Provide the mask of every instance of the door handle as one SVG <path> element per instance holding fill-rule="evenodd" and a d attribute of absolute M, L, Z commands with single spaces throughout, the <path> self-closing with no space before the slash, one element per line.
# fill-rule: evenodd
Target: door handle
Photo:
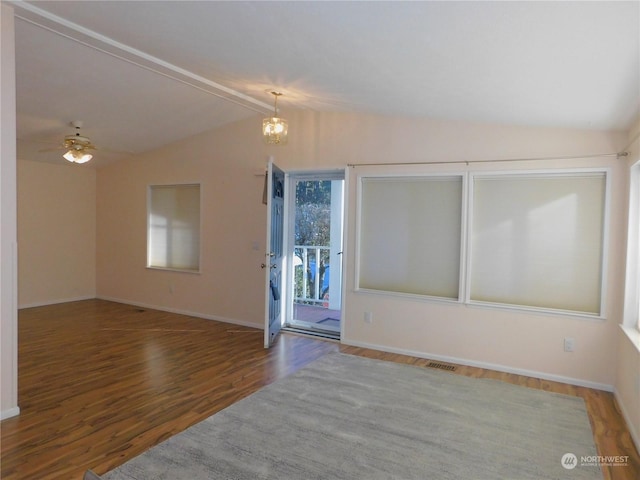
<path fill-rule="evenodd" d="M 276 264 L 270 264 L 269 267 L 270 269 L 274 269 L 278 267 L 277 266 Z M 266 268 L 268 266 L 264 263 L 262 263 L 261 266 L 262 269 Z"/>

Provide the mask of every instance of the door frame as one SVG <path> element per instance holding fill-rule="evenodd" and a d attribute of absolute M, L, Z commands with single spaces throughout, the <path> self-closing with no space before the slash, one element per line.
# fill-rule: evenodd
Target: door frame
<path fill-rule="evenodd" d="M 291 217 L 295 214 L 295 183 L 300 180 L 315 180 L 319 181 L 332 180 L 343 180 L 342 205 L 342 226 L 341 237 L 342 247 L 340 275 L 341 279 L 340 294 L 341 298 L 340 307 L 340 338 L 344 338 L 345 312 L 345 271 L 346 265 L 345 261 L 347 233 L 347 177 L 348 173 L 346 168 L 334 168 L 332 169 L 320 169 L 296 171 L 286 171 L 285 176 L 285 236 L 284 242 L 285 256 L 285 262 L 283 276 L 286 283 L 284 313 L 284 325 L 288 324 L 293 318 L 294 293 L 293 288 L 294 264 L 293 260 L 295 241 L 295 218 Z"/>

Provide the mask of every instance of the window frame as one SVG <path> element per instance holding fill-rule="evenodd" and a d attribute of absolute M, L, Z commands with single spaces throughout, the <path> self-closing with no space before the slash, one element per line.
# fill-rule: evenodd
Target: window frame
<path fill-rule="evenodd" d="M 429 302 L 440 302 L 463 305 L 468 307 L 515 311 L 545 315 L 562 316 L 599 321 L 606 320 L 607 304 L 607 281 L 610 250 L 611 192 L 612 175 L 610 167 L 578 167 L 572 168 L 550 169 L 472 170 L 463 171 L 451 169 L 428 172 L 411 172 L 359 173 L 356 178 L 356 215 L 354 261 L 354 293 L 393 297 L 402 297 L 414 300 Z M 471 300 L 471 240 L 474 203 L 473 193 L 473 185 L 475 178 L 486 176 L 546 176 L 553 177 L 559 175 L 568 176 L 581 176 L 586 174 L 599 174 L 604 176 L 603 212 L 601 237 L 600 282 L 599 312 L 595 314 L 586 312 L 553 308 L 501 303 L 485 302 Z M 409 293 L 369 289 L 360 287 L 361 235 L 363 178 L 422 177 L 437 177 L 435 176 L 463 177 L 462 198 L 460 256 L 459 291 L 457 299 Z"/>
<path fill-rule="evenodd" d="M 623 326 L 634 330 L 640 334 L 640 159 L 630 166 L 629 171 L 628 221 L 627 247 L 625 263 L 626 267 L 626 275 L 623 320 Z"/>
<path fill-rule="evenodd" d="M 146 268 L 150 270 L 155 270 L 194 274 L 201 274 L 202 268 L 202 228 L 203 224 L 202 207 L 203 190 L 201 182 L 181 182 L 177 183 L 156 183 L 147 185 L 147 209 L 146 213 L 147 219 L 146 232 L 147 236 L 146 249 Z M 198 187 L 198 200 L 199 204 L 198 221 L 198 264 L 197 268 L 181 268 L 173 266 L 168 266 L 152 265 L 151 260 L 151 230 L 152 200 L 152 192 L 155 187 L 161 188 L 174 187 Z"/>
<path fill-rule="evenodd" d="M 464 304 L 475 307 L 501 309 L 575 317 L 596 320 L 606 320 L 606 311 L 607 285 L 606 278 L 608 271 L 611 189 L 611 169 L 607 167 L 589 168 L 549 169 L 483 171 L 469 172 L 469 190 L 468 194 L 469 206 L 467 237 L 466 266 L 467 272 L 471 272 L 472 253 L 472 244 L 471 240 L 474 209 L 474 182 L 476 178 L 505 176 L 506 177 L 545 177 L 554 178 L 560 176 L 564 176 L 569 178 L 593 174 L 600 174 L 604 176 L 603 216 L 602 223 L 602 253 L 600 261 L 600 285 L 599 312 L 595 313 L 546 307 L 537 307 L 533 306 L 475 300 L 471 299 L 471 273 L 466 276 Z"/>
<path fill-rule="evenodd" d="M 464 286 L 465 282 L 464 275 L 466 269 L 465 254 L 466 249 L 467 207 L 467 186 L 468 176 L 466 172 L 454 171 L 444 172 L 394 173 L 381 173 L 361 174 L 357 175 L 357 198 L 355 248 L 355 259 L 354 292 L 414 299 L 426 301 L 459 304 L 464 303 Z M 362 220 L 364 180 L 369 179 L 436 178 L 439 177 L 459 177 L 462 183 L 461 190 L 460 244 L 459 257 L 458 290 L 456 298 L 396 291 L 390 291 L 361 287 L 360 282 L 361 270 Z"/>

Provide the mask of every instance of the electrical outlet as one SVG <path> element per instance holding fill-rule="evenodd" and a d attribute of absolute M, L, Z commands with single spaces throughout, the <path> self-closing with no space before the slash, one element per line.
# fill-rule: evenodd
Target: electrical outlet
<path fill-rule="evenodd" d="M 373 320 L 373 316 L 372 312 L 364 312 L 364 322 L 368 324 L 371 324 Z"/>
<path fill-rule="evenodd" d="M 564 340 L 564 351 L 567 352 L 573 352 L 575 347 L 575 343 L 574 338 L 569 337 L 565 337 Z"/>

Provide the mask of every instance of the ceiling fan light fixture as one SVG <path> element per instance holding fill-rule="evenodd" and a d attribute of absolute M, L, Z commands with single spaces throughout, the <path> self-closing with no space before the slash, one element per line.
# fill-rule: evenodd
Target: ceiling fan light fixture
<path fill-rule="evenodd" d="M 286 119 L 278 117 L 277 106 L 277 101 L 279 96 L 283 96 L 281 92 L 273 91 L 271 93 L 274 97 L 274 115 L 264 119 L 262 129 L 264 142 L 267 144 L 283 145 L 287 143 L 288 139 L 288 124 Z"/>
<path fill-rule="evenodd" d="M 80 128 L 84 125 L 82 121 L 77 120 L 70 123 L 75 128 L 76 132 L 74 135 L 69 135 L 65 136 L 64 145 L 68 150 L 62 157 L 71 162 L 80 164 L 85 163 L 92 159 L 93 156 L 86 151 L 93 148 L 94 148 L 88 137 L 82 136 L 80 134 Z"/>
<path fill-rule="evenodd" d="M 85 163 L 92 159 L 92 155 L 81 150 L 71 149 L 62 156 L 67 160 L 71 162 L 80 164 Z"/>

